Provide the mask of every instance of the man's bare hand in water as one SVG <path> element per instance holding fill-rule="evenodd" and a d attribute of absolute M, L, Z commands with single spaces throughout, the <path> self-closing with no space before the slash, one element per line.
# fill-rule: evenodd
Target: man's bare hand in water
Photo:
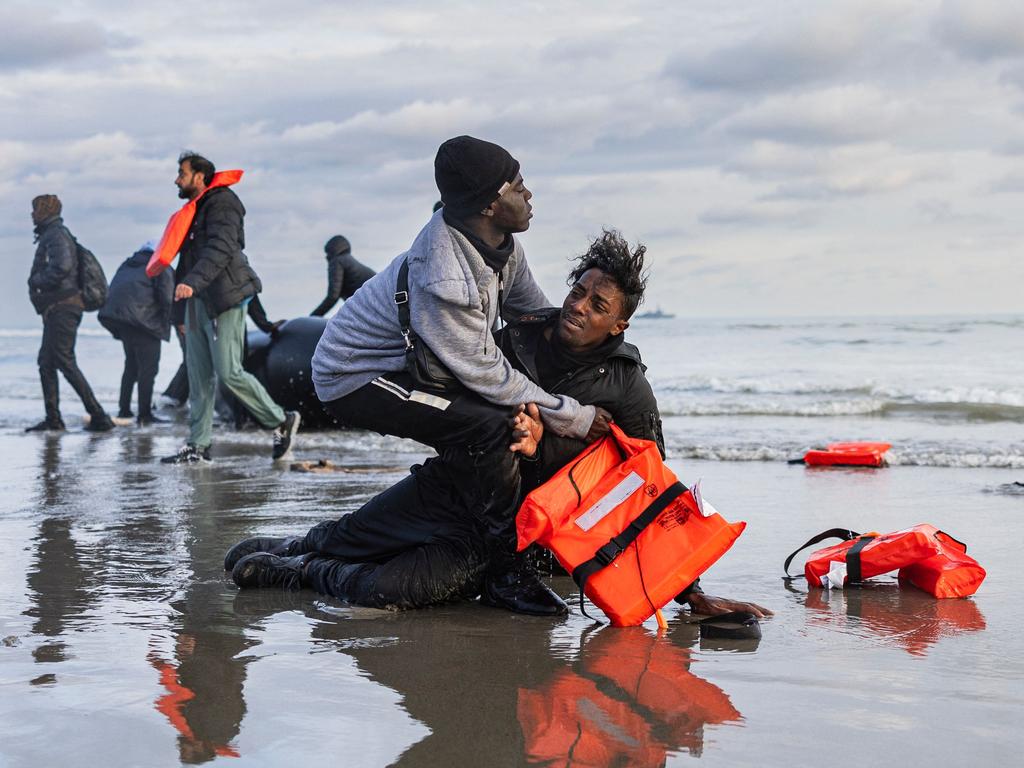
<path fill-rule="evenodd" d="M 609 434 L 610 430 L 610 425 L 613 420 L 612 415 L 607 411 L 599 406 L 595 406 L 596 414 L 585 440 L 589 443 L 593 442 Z"/>
<path fill-rule="evenodd" d="M 695 614 L 713 616 L 737 611 L 753 613 L 756 618 L 763 618 L 773 615 L 772 611 L 757 604 L 704 594 L 699 592 L 691 592 L 686 597 L 691 610 Z"/>
<path fill-rule="evenodd" d="M 526 405 L 520 405 L 512 422 L 512 442 L 509 449 L 513 452 L 518 452 L 527 459 L 535 456 L 544 430 L 538 407 L 533 402 Z"/>

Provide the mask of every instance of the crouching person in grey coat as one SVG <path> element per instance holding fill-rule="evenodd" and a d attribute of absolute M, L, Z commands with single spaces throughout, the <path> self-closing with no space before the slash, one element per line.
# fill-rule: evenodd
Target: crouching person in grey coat
<path fill-rule="evenodd" d="M 132 418 L 131 403 L 133 389 L 138 385 L 138 425 L 145 426 L 162 421 L 152 413 L 152 395 L 161 353 L 160 341 L 169 341 L 171 310 L 174 286 L 172 273 L 165 271 L 151 279 L 146 274 L 146 266 L 156 246 L 151 240 L 142 246 L 118 268 L 111 282 L 106 303 L 98 314 L 98 321 L 124 346 L 125 364 L 121 380 L 118 417 Z"/>

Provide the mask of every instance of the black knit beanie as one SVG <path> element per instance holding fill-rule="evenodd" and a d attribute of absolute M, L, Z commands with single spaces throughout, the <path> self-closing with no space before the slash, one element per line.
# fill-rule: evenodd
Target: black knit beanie
<path fill-rule="evenodd" d="M 439 147 L 435 160 L 435 179 L 445 208 L 455 216 L 463 216 L 479 213 L 499 196 L 506 182 L 513 182 L 519 172 L 520 164 L 505 149 L 493 143 L 464 135 L 447 140 Z"/>
<path fill-rule="evenodd" d="M 57 196 L 52 194 L 46 194 L 35 197 L 32 201 L 32 207 L 36 220 L 40 222 L 61 214 L 62 208 L 61 202 Z"/>

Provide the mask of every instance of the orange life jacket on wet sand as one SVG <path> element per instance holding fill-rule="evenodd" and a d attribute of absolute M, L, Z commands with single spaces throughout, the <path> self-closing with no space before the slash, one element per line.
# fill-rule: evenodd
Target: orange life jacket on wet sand
<path fill-rule="evenodd" d="M 699 502 L 664 464 L 654 441 L 628 437 L 613 423 L 610 435 L 590 446 L 552 478 L 529 494 L 517 514 L 518 550 L 522 550 L 535 541 L 550 549 L 588 597 L 605 612 L 614 626 L 639 625 L 676 596 L 727 551 L 746 526 L 744 522 L 728 523 L 706 502 Z"/>
<path fill-rule="evenodd" d="M 914 585 L 938 598 L 965 597 L 975 593 L 987 573 L 974 559 L 966 554 L 966 545 L 931 525 L 921 524 L 907 529 L 883 535 L 876 532 L 861 534 L 845 529 L 832 529 L 814 537 L 790 555 L 783 564 L 786 574 L 794 556 L 803 549 L 829 538 L 845 539 L 842 543 L 812 552 L 805 564 L 805 577 L 811 587 L 837 588 L 899 569 L 898 578 Z"/>
<path fill-rule="evenodd" d="M 197 203 L 208 191 L 217 187 L 233 185 L 240 180 L 244 172 L 240 170 L 228 170 L 215 173 L 211 182 L 203 193 L 193 200 L 189 201 L 171 216 L 163 234 L 152 256 L 147 264 L 146 271 L 147 276 L 154 277 L 162 272 L 172 262 L 179 252 L 195 216 Z"/>

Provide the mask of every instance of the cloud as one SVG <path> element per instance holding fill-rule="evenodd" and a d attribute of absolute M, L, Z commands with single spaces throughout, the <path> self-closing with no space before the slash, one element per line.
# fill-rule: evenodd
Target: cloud
<path fill-rule="evenodd" d="M 91 21 L 81 20 L 64 21 L 53 17 L 45 10 L 38 7 L 16 6 L 0 10 L 0 70 L 14 71 L 63 63 L 92 54 L 105 52 L 115 39 L 105 29 Z"/>
<path fill-rule="evenodd" d="M 888 9 L 878 4 L 869 12 L 855 5 L 845 4 L 837 8 L 829 8 L 797 21 L 791 18 L 781 18 L 735 42 L 712 49 L 704 53 L 680 53 L 670 59 L 664 71 L 667 76 L 695 89 L 752 92 L 787 89 L 828 80 L 846 71 L 862 58 L 870 38 L 878 36 L 889 13 Z"/>
<path fill-rule="evenodd" d="M 1016 3 L 1002 0 L 946 0 L 935 20 L 935 30 L 940 40 L 962 56 L 983 61 L 991 59 L 1024 57 L 1024 14 Z"/>
<path fill-rule="evenodd" d="M 766 228 L 804 228 L 810 226 L 818 216 L 811 209 L 763 203 L 749 205 L 735 206 L 717 206 L 705 210 L 697 216 L 700 223 L 718 227 Z"/>
<path fill-rule="evenodd" d="M 792 144 L 838 144 L 859 143 L 891 135 L 909 124 L 912 116 L 906 103 L 872 86 L 856 85 L 832 87 L 794 94 L 785 94 L 769 97 L 752 106 L 741 109 L 718 126 L 720 130 L 748 137 Z"/>

